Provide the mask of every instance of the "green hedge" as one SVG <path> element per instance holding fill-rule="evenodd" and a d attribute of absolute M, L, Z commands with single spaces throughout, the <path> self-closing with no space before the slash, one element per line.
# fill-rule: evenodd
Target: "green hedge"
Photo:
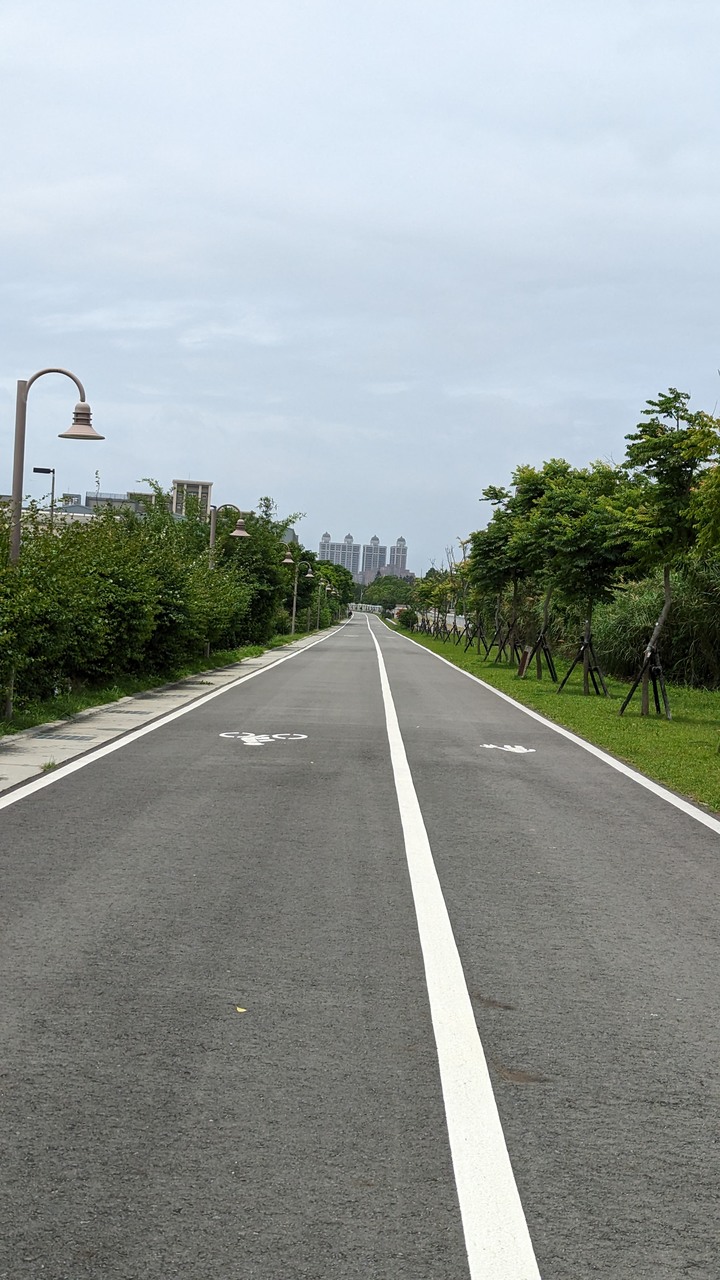
<path fill-rule="evenodd" d="M 0 573 L 0 679 L 5 686 L 14 670 L 16 706 L 88 683 L 100 682 L 120 673 L 166 673 L 211 648 L 226 649 L 273 635 L 273 618 L 282 608 L 288 584 L 278 567 L 282 552 L 281 534 L 284 526 L 266 512 L 254 517 L 254 547 L 245 552 L 219 528 L 213 566 L 209 566 L 208 525 L 196 515 L 180 522 L 170 514 L 164 494 L 143 515 L 102 511 L 88 523 L 57 524 L 52 533 L 34 509 L 23 514 L 23 543 L 19 564 L 8 565 L 8 508 L 0 512 L 0 551 L 4 551 Z"/>

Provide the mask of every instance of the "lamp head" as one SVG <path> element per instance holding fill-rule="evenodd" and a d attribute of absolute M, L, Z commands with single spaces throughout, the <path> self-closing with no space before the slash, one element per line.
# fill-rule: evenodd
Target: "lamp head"
<path fill-rule="evenodd" d="M 309 568 L 307 574 L 305 575 L 306 579 L 310 579 L 314 578 L 312 571 L 313 570 Z"/>
<path fill-rule="evenodd" d="M 101 440 L 105 437 L 96 432 L 91 423 L 91 410 L 88 402 L 82 401 L 76 404 L 70 428 L 65 433 L 60 433 L 59 438 L 82 440 Z"/>
<path fill-rule="evenodd" d="M 236 537 L 249 537 L 251 536 L 245 528 L 244 519 L 239 518 L 234 529 L 229 536 Z"/>

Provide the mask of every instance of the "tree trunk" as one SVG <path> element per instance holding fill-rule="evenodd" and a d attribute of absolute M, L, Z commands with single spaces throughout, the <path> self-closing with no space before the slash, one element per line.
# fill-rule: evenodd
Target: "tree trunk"
<path fill-rule="evenodd" d="M 549 587 L 545 594 L 543 605 L 543 618 L 541 630 L 543 638 L 547 640 L 546 634 L 549 623 L 549 610 L 553 587 Z M 542 647 L 539 645 L 536 654 L 536 671 L 537 679 L 542 679 L 542 666 L 543 654 Z"/>
<path fill-rule="evenodd" d="M 517 642 L 517 603 L 519 591 L 518 580 L 516 576 L 513 580 L 513 590 L 511 604 L 511 620 L 509 632 L 509 663 L 513 664 L 515 646 Z"/>
<path fill-rule="evenodd" d="M 583 660 L 583 694 L 589 697 L 590 656 L 591 630 L 591 626 L 593 602 L 591 598 L 588 605 L 588 615 L 585 622 Z"/>
<path fill-rule="evenodd" d="M 645 652 L 645 658 L 648 657 L 653 649 L 657 648 L 658 640 L 667 618 L 671 604 L 670 566 L 666 564 L 663 570 L 664 592 L 664 603 Z"/>
<path fill-rule="evenodd" d="M 649 697 L 650 661 L 653 651 L 657 648 L 657 644 L 668 615 L 671 603 L 670 565 L 666 564 L 663 569 L 664 599 L 663 606 L 645 651 L 643 660 L 644 666 L 641 687 L 641 715 L 645 716 L 649 715 Z"/>

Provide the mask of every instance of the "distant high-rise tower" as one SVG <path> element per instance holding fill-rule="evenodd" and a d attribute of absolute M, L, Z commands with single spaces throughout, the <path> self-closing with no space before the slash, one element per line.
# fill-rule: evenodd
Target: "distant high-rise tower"
<path fill-rule="evenodd" d="M 407 571 L 407 545 L 404 537 L 399 537 L 394 545 L 390 546 L 389 563 L 389 567 L 398 577 Z"/>
<path fill-rule="evenodd" d="M 378 536 L 374 535 L 368 544 L 363 545 L 362 571 L 363 579 L 366 583 L 372 582 L 380 569 L 385 566 L 387 557 L 387 547 L 380 545 Z"/>
<path fill-rule="evenodd" d="M 353 534 L 347 534 L 342 543 L 330 541 L 330 534 L 326 532 L 320 540 L 318 555 L 320 561 L 328 561 L 346 568 L 355 576 L 359 572 L 360 554 L 360 544 L 354 542 Z"/>
<path fill-rule="evenodd" d="M 347 534 L 343 542 L 343 548 L 339 563 L 354 575 L 358 574 L 360 559 L 360 544 L 355 544 L 352 534 Z"/>

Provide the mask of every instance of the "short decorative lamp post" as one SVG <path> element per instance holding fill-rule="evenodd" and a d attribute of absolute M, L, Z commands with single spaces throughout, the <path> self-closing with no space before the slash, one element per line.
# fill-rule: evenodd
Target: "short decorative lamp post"
<path fill-rule="evenodd" d="M 314 579 L 311 565 L 307 562 L 299 559 L 296 563 L 292 556 L 288 547 L 285 557 L 282 562 L 282 565 L 295 566 L 293 589 L 292 622 L 291 623 L 291 636 L 295 633 L 297 602 L 298 584 L 300 568 L 304 565 L 308 571 L 305 576 L 306 579 Z"/>
<path fill-rule="evenodd" d="M 324 591 L 326 600 L 330 587 L 330 583 L 325 582 L 321 584 L 318 584 L 317 593 L 317 607 L 316 630 L 319 630 L 319 623 L 322 597 L 321 593 Z"/>

